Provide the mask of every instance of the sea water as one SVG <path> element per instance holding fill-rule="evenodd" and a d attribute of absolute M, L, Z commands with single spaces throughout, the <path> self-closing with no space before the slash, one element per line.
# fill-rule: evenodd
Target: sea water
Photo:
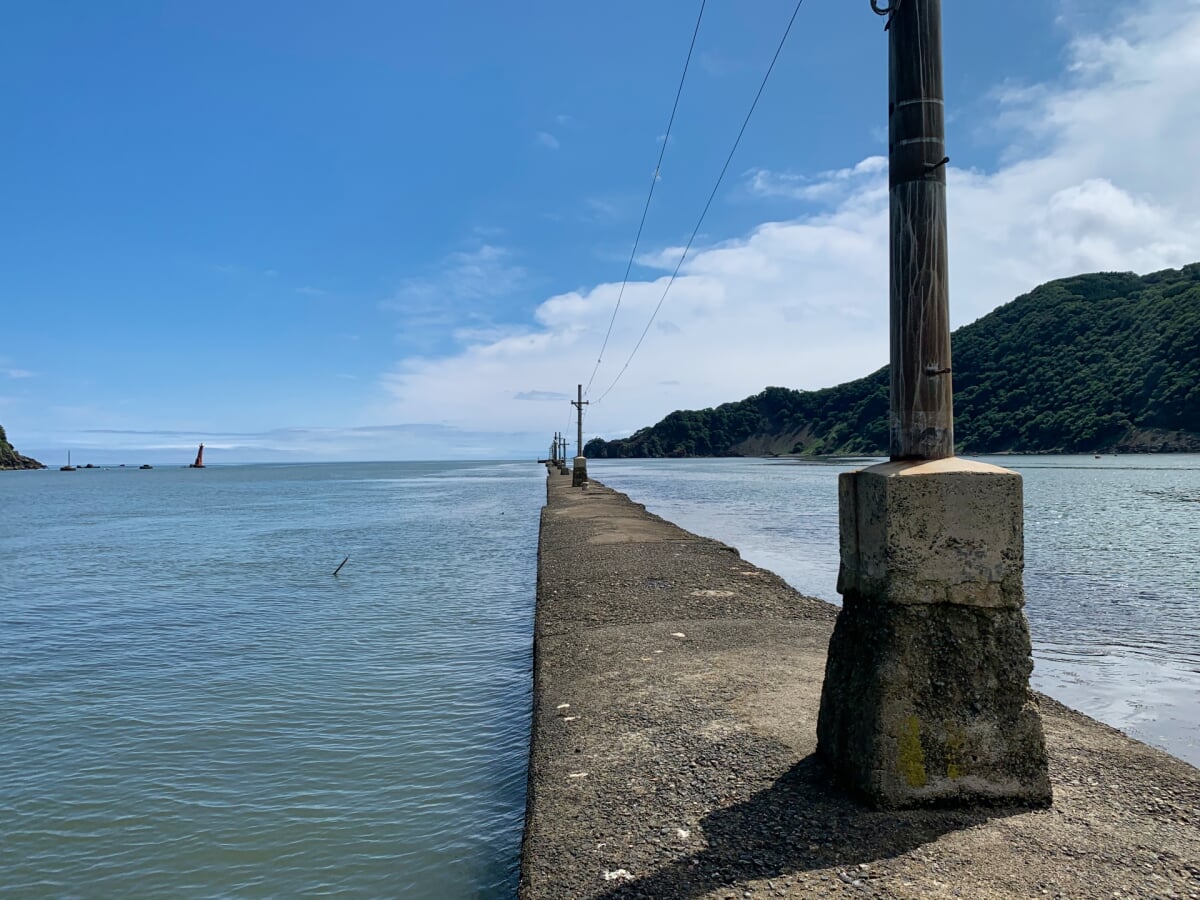
<path fill-rule="evenodd" d="M 0 472 L 0 894 L 7 896 L 212 896 L 505 897 L 515 892 L 525 794 L 538 513 L 544 499 L 544 468 L 526 464 L 410 463 Z"/>
<path fill-rule="evenodd" d="M 1071 706 L 1200 766 L 1200 454 L 1163 455 L 986 457 L 987 461 L 1018 471 L 1024 480 L 1027 615 L 1030 622 L 1035 664 L 1032 685 Z M 836 587 L 838 560 L 837 474 L 874 460 L 820 462 L 750 459 L 588 461 L 590 475 L 646 504 L 648 509 L 688 529 L 735 545 L 748 560 L 778 573 L 802 593 L 839 603 Z"/>
<path fill-rule="evenodd" d="M 0 472 L 0 894 L 7 896 L 191 896 L 504 897 L 514 895 L 525 798 L 538 512 L 544 498 L 544 467 L 523 463 L 400 463 Z M 1200 456 L 1000 458 L 1025 476 L 1028 613 L 1034 637 L 1035 687 L 1193 762 L 1200 762 L 1200 562 Z M 837 601 L 836 475 L 854 465 L 742 460 L 595 461 L 589 472 L 688 529 L 726 541 L 806 593 Z"/>

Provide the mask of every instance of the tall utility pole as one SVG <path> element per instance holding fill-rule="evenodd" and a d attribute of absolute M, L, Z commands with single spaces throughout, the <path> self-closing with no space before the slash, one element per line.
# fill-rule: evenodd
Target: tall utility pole
<path fill-rule="evenodd" d="M 891 0 L 888 26 L 889 36 L 890 321 L 891 392 L 890 415 L 890 459 L 939 459 L 954 456 L 950 331 L 948 309 L 946 195 L 946 168 L 941 33 L 941 0 Z"/>
<path fill-rule="evenodd" d="M 577 401 L 571 401 L 572 405 L 576 407 L 577 413 L 577 457 L 583 457 L 582 426 L 582 407 L 590 402 L 582 400 L 582 393 L 583 387 L 580 383 L 578 386 L 578 397 Z"/>
<path fill-rule="evenodd" d="M 995 804 L 1041 806 L 1052 802 L 1047 757 L 1040 719 L 1030 696 L 1031 642 L 1023 611 L 1023 505 L 1021 475 L 993 465 L 954 458 L 947 278 L 945 153 L 941 44 L 941 0 L 891 0 L 886 8 L 871 0 L 874 11 L 888 16 L 889 70 L 891 461 L 839 475 L 840 591 L 844 598 L 830 642 L 817 727 L 819 753 L 845 785 L 879 807 Z"/>

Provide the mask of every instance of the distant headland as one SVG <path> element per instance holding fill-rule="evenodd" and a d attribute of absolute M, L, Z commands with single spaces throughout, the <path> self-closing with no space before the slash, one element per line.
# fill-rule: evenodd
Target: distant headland
<path fill-rule="evenodd" d="M 8 441 L 4 428 L 0 425 L 0 470 L 33 469 L 40 469 L 47 468 L 44 464 L 33 458 L 21 455 Z"/>
<path fill-rule="evenodd" d="M 1049 282 L 952 333 L 956 445 L 963 454 L 1141 452 L 1200 452 L 1200 263 L 1141 276 L 1131 273 L 1086 274 Z M 813 392 L 773 386 L 754 396 L 703 410 L 677 411 L 626 438 L 607 441 L 597 438 L 586 443 L 585 456 L 592 458 L 804 455 L 887 455 L 890 370 L 886 367 L 860 379 Z"/>

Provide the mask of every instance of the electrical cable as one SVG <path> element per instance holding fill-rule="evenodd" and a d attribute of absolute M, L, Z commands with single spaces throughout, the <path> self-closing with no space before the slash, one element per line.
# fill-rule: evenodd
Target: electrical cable
<path fill-rule="evenodd" d="M 619 292 L 615 307 L 607 329 L 597 361 L 583 393 L 588 393 L 600 366 L 619 310 L 640 240 L 655 187 L 660 177 L 662 163 L 693 52 L 707 0 L 701 0 L 700 8 L 689 47 L 660 151 L 641 218 Z"/>
<path fill-rule="evenodd" d="M 642 344 L 682 266 L 726 173 L 764 89 L 804 0 L 798 0 L 793 12 L 777 48 L 713 188 L 675 268 L 646 326 L 625 363 L 615 379 L 595 402 L 600 403 L 616 385 L 627 369 Z"/>

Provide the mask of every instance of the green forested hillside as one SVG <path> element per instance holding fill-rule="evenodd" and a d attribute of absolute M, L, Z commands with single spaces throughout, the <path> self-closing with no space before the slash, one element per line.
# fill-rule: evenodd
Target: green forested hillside
<path fill-rule="evenodd" d="M 4 428 L 0 425 L 0 469 L 17 469 L 46 468 L 43 464 L 31 458 L 20 455 L 8 441 Z"/>
<path fill-rule="evenodd" d="M 1002 452 L 1089 452 L 1101 450 L 1200 450 L 1200 265 L 1139 276 L 1131 273 L 1104 273 L 1076 276 L 1043 285 L 953 333 L 955 426 L 958 452 L 976 454 Z M 858 380 L 814 392 L 772 387 L 753 397 L 700 411 L 678 411 L 623 440 L 590 440 L 584 450 L 590 458 L 788 454 L 886 454 L 889 373 L 886 367 Z"/>

